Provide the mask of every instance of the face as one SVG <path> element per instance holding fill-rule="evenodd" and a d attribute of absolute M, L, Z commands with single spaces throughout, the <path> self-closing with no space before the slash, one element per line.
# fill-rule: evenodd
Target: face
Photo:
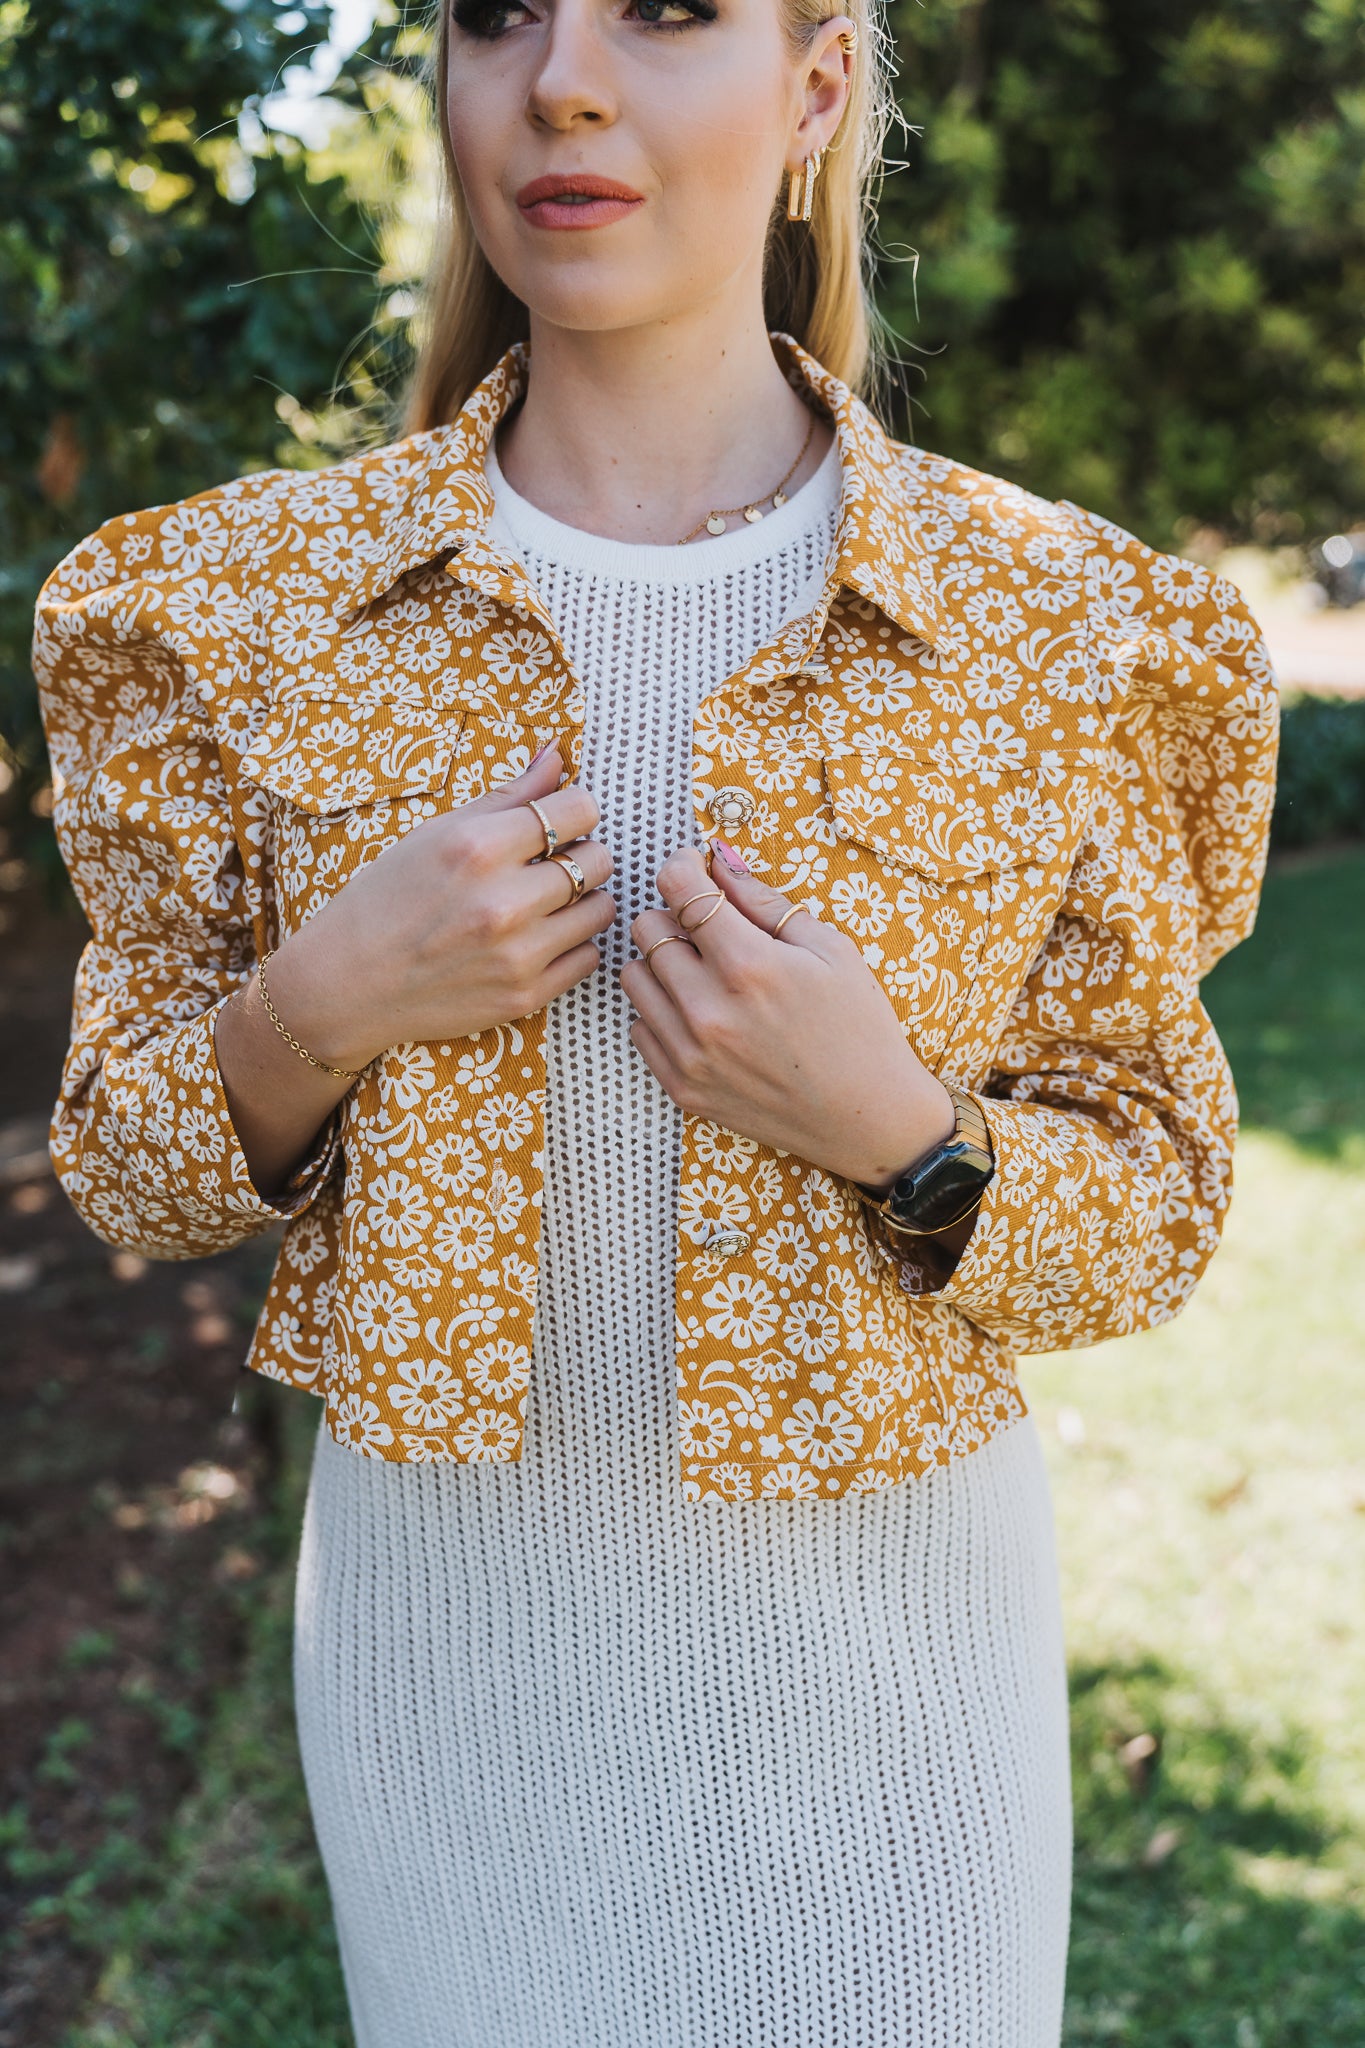
<path fill-rule="evenodd" d="M 841 14 L 824 23 L 800 58 L 793 54 L 778 0 L 453 0 L 448 31 L 447 110 L 453 153 L 475 233 L 490 264 L 535 317 L 570 328 L 600 331 L 662 321 L 736 293 L 759 292 L 768 222 L 787 173 L 834 136 L 847 91 L 839 32 L 853 25 Z"/>

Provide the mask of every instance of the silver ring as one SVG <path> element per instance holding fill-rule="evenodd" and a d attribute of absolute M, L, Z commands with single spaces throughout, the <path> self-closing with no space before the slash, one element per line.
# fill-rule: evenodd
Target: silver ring
<path fill-rule="evenodd" d="M 546 816 L 539 802 L 529 798 L 524 805 L 533 811 L 541 826 L 546 841 L 544 851 L 532 857 L 532 865 L 553 856 L 559 843 L 558 835 L 553 825 Z"/>

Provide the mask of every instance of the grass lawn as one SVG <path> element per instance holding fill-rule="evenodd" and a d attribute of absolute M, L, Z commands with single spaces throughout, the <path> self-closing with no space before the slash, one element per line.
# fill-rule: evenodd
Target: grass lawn
<path fill-rule="evenodd" d="M 1365 1647 L 1357 1621 L 1365 1572 L 1365 1089 L 1358 1056 L 1365 999 L 1365 852 L 1285 864 L 1270 877 L 1258 934 L 1211 977 L 1206 993 L 1240 1078 L 1244 1124 L 1236 1200 L 1224 1244 L 1191 1308 L 1169 1328 L 1091 1351 L 1025 1361 L 1024 1380 L 1052 1459 L 1072 1652 L 1077 1858 L 1067 2044 L 1135 2043 L 1144 2048 L 1358 2048 L 1365 2039 Z M 99 1994 L 69 2048 L 341 2048 L 350 2041 L 325 1896 L 308 1829 L 289 1714 L 289 1544 L 262 1601 L 242 1688 L 222 1701 L 202 1783 L 180 1819 L 162 1892 L 89 1932 L 108 1959 Z M 288 1410 L 295 1476 L 281 1515 L 296 1527 L 315 1404 L 269 1387 Z"/>

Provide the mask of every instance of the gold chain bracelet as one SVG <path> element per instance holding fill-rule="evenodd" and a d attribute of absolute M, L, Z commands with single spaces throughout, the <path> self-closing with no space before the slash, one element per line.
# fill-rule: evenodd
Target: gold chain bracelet
<path fill-rule="evenodd" d="M 273 1005 L 265 981 L 265 966 L 274 955 L 273 951 L 266 954 L 258 964 L 257 980 L 262 1001 L 275 1028 L 291 1047 L 314 1068 L 336 1077 L 351 1080 L 358 1078 L 366 1070 L 347 1070 L 334 1066 L 311 1053 L 289 1030 L 280 1018 Z"/>

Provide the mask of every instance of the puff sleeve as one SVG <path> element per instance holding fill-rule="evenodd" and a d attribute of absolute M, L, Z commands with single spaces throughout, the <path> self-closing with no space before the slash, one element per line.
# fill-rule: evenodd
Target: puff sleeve
<path fill-rule="evenodd" d="M 1081 1346 L 1171 1319 L 1188 1299 L 1216 1247 L 1230 1198 L 1238 1108 L 1232 1076 L 1199 992 L 1200 977 L 1252 929 L 1266 856 L 1278 734 L 1275 676 L 1261 633 L 1235 586 L 1199 565 L 1158 553 L 1113 524 L 1066 504 L 1085 530 L 1091 685 L 1108 726 L 1100 787 L 1052 929 L 1030 965 L 990 1070 L 973 1088 L 993 1130 L 998 1166 L 962 1255 L 944 1284 L 909 1266 L 902 1283 L 956 1309 L 1011 1349 L 1023 1353 Z"/>
<path fill-rule="evenodd" d="M 180 504 L 109 522 L 56 566 L 39 595 L 32 658 L 53 765 L 54 821 L 60 850 L 92 930 L 75 979 L 71 1041 L 51 1128 L 51 1156 L 59 1179 L 78 1212 L 101 1238 L 153 1258 L 189 1257 L 225 1249 L 310 1206 L 335 1162 L 336 1136 L 327 1130 L 279 1208 L 256 1193 L 232 1123 L 213 1047 L 216 1012 L 252 971 L 263 926 L 259 885 L 242 854 L 254 824 L 227 775 L 206 692 L 178 645 L 177 615 L 215 606 L 228 632 L 241 625 L 245 606 L 230 566 L 242 529 L 243 490 L 232 485 Z"/>

